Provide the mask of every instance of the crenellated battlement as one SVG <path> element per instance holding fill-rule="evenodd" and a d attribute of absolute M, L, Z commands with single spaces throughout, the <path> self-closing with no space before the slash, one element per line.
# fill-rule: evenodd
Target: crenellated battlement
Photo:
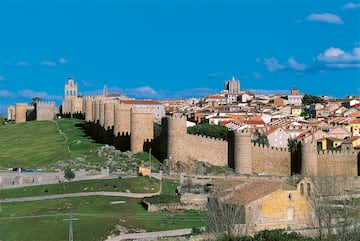
<path fill-rule="evenodd" d="M 40 107 L 47 107 L 45 106 L 54 107 L 55 105 L 55 101 L 40 101 L 36 103 L 36 106 L 38 107 L 42 106 Z"/>
<path fill-rule="evenodd" d="M 254 148 L 258 148 L 259 151 L 266 151 L 264 152 L 271 150 L 283 152 L 289 152 L 289 149 L 284 147 L 279 147 L 269 146 L 263 145 L 259 143 L 252 143 L 252 147 Z"/>
<path fill-rule="evenodd" d="M 144 114 L 153 114 L 154 112 L 153 110 L 149 109 L 134 107 L 133 107 L 130 109 L 131 113 Z"/>
<path fill-rule="evenodd" d="M 319 152 L 318 150 L 318 155 L 334 156 L 345 155 L 358 155 L 359 153 L 359 151 L 351 150 L 320 150 Z"/>
<path fill-rule="evenodd" d="M 188 134 L 189 136 L 193 136 L 199 138 L 199 141 L 213 141 L 223 143 L 227 143 L 227 140 L 225 140 L 218 138 L 213 137 L 204 135 L 192 134 Z"/>
<path fill-rule="evenodd" d="M 239 129 L 235 130 L 236 133 L 243 134 L 250 134 L 248 133 L 252 134 L 251 133 L 248 128 L 244 129 Z"/>
<path fill-rule="evenodd" d="M 17 106 L 27 106 L 25 107 L 29 106 L 28 103 L 23 103 L 20 102 L 15 104 Z"/>

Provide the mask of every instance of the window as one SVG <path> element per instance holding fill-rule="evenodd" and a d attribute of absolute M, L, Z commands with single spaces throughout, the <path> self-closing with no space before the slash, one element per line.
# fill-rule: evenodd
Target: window
<path fill-rule="evenodd" d="M 310 183 L 307 183 L 307 195 L 310 196 L 311 196 L 311 188 Z"/>
<path fill-rule="evenodd" d="M 303 195 L 304 195 L 304 183 L 301 183 L 300 186 L 300 194 Z"/>
<path fill-rule="evenodd" d="M 292 193 L 288 193 L 288 200 L 291 201 L 293 200 L 293 194 Z"/>

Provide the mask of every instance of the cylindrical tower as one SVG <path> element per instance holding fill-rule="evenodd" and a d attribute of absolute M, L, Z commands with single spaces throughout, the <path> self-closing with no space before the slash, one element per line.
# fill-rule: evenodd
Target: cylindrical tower
<path fill-rule="evenodd" d="M 235 171 L 240 174 L 251 174 L 252 172 L 252 156 L 251 152 L 252 148 L 251 137 L 251 133 L 247 130 L 239 130 L 234 132 L 234 161 Z"/>
<path fill-rule="evenodd" d="M 106 130 L 111 129 L 114 125 L 114 107 L 115 103 L 112 101 L 110 102 L 106 102 L 104 108 L 105 117 L 104 122 L 104 129 Z"/>
<path fill-rule="evenodd" d="M 105 114 L 104 107 L 105 105 L 103 100 L 101 100 L 99 104 L 99 123 L 101 127 L 104 127 L 105 119 Z"/>
<path fill-rule="evenodd" d="M 147 140 L 151 141 L 154 137 L 153 124 L 154 126 L 154 117 L 153 113 L 145 110 L 132 108 L 131 111 L 131 120 L 130 124 L 131 134 L 130 140 L 131 142 L 131 152 L 136 153 L 143 151 L 144 143 Z"/>
<path fill-rule="evenodd" d="M 15 108 L 15 122 L 17 123 L 26 122 L 26 116 L 28 105 L 25 103 L 16 103 Z"/>
<path fill-rule="evenodd" d="M 115 105 L 114 116 L 114 136 L 118 136 L 120 133 L 120 135 L 123 133 L 130 133 L 130 107 L 127 106 L 123 104 L 117 104 Z"/>
<path fill-rule="evenodd" d="M 85 121 L 88 122 L 93 122 L 93 98 L 91 97 L 88 97 L 84 98 L 84 112 L 82 113 L 85 113 Z"/>
<path fill-rule="evenodd" d="M 94 118 L 94 122 L 96 125 L 99 121 L 100 109 L 100 100 L 96 98 L 94 102 L 93 102 Z"/>
<path fill-rule="evenodd" d="M 187 161 L 188 161 L 187 155 L 185 149 L 186 149 L 187 139 L 186 141 L 187 132 L 186 121 L 186 117 L 167 117 L 167 151 L 168 149 L 167 158 L 171 160 L 186 162 Z"/>
<path fill-rule="evenodd" d="M 316 142 L 303 142 L 301 143 L 302 151 L 302 172 L 303 176 L 317 176 L 318 171 L 317 170 L 317 162 L 318 164 L 317 157 L 318 153 L 317 152 L 317 147 Z"/>

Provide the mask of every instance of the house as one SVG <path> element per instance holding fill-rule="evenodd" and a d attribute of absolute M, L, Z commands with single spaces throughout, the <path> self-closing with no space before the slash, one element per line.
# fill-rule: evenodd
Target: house
<path fill-rule="evenodd" d="M 338 148 L 340 148 L 342 144 L 343 140 L 343 139 L 334 138 L 330 137 L 326 137 L 328 138 L 322 138 L 317 140 L 317 144 L 319 149 L 324 150 L 330 150 Z"/>
<path fill-rule="evenodd" d="M 303 111 L 303 110 L 302 106 L 292 106 L 291 109 L 291 115 L 298 116 L 300 116 Z"/>
<path fill-rule="evenodd" d="M 351 137 L 347 140 L 351 142 L 354 149 L 360 149 L 360 136 L 355 136 Z"/>
<path fill-rule="evenodd" d="M 316 118 L 326 118 L 330 116 L 331 114 L 330 110 L 328 109 L 330 108 L 322 108 L 320 109 L 316 109 Z"/>
<path fill-rule="evenodd" d="M 303 183 L 293 186 L 279 180 L 251 180 L 247 181 L 238 181 L 236 185 L 229 186 L 224 183 L 220 184 L 222 187 L 227 186 L 226 190 L 219 188 L 219 191 L 214 193 L 212 198 L 216 198 L 222 203 L 232 205 L 237 205 L 242 208 L 242 216 L 238 231 L 242 232 L 246 231 L 252 233 L 262 230 L 269 229 L 288 229 L 303 228 L 309 225 L 309 221 L 312 213 L 311 205 L 307 199 L 308 195 L 307 191 L 311 192 L 311 186 L 307 186 Z M 214 186 L 218 185 L 215 182 Z"/>
<path fill-rule="evenodd" d="M 295 87 L 291 90 L 291 94 L 289 95 L 288 96 L 288 104 L 291 105 L 301 105 L 302 103 L 303 94 L 300 94 L 297 88 Z"/>
<path fill-rule="evenodd" d="M 335 127 L 334 129 L 330 129 L 327 136 L 330 137 L 331 137 L 342 139 L 346 139 L 344 138 L 349 137 L 351 136 L 351 132 L 344 129 L 345 128 L 339 127 Z"/>
<path fill-rule="evenodd" d="M 270 146 L 278 147 L 282 147 L 286 148 L 288 144 L 288 139 L 292 138 L 291 137 L 290 133 L 288 131 L 281 127 L 270 127 L 270 129 L 263 134 L 267 137 Z"/>

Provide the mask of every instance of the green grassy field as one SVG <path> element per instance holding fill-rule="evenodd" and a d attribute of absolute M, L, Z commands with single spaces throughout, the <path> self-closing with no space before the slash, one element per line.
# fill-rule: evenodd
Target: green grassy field
<path fill-rule="evenodd" d="M 92 197 L 70 198 L 42 201 L 19 203 L 0 203 L 0 240 L 23 241 L 57 241 L 68 240 L 68 221 L 63 220 L 68 218 L 70 207 L 74 214 L 73 217 L 80 220 L 73 221 L 74 239 L 79 241 L 104 240 L 110 233 L 119 234 L 115 227 L 118 225 L 125 227 L 132 232 L 141 230 L 152 231 L 168 230 L 172 229 L 197 227 L 204 226 L 204 214 L 197 212 L 166 212 L 148 213 L 140 204 L 140 199 L 116 197 L 106 197 L 90 196 Z M 126 201 L 122 204 L 111 204 L 112 201 Z"/>
<path fill-rule="evenodd" d="M 70 193 L 91 192 L 98 192 L 102 191 L 111 192 L 124 192 L 128 190 L 132 193 L 146 193 L 157 192 L 159 189 L 160 181 L 154 178 L 145 176 L 141 177 L 132 178 L 116 179 L 100 179 L 94 180 L 74 181 L 54 184 L 34 186 L 23 187 L 3 190 L 0 190 L 0 199 L 9 198 L 25 197 L 36 196 L 45 196 L 50 195 Z M 174 193 L 175 187 L 174 182 L 170 181 L 164 181 L 164 191 L 167 193 Z"/>
<path fill-rule="evenodd" d="M 68 221 L 63 220 L 68 218 L 70 208 L 74 214 L 73 217 L 79 219 L 73 222 L 74 236 L 74 240 L 103 240 L 110 234 L 118 235 L 119 231 L 115 227 L 125 227 L 129 232 L 150 231 L 156 231 L 183 228 L 188 228 L 204 226 L 204 220 L 205 214 L 197 212 L 166 212 L 149 213 L 140 205 L 141 200 L 133 198 L 117 197 L 89 196 L 91 197 L 67 198 L 42 201 L 11 203 L 0 203 L 0 240 L 10 240 L 15 241 L 19 240 L 38 241 L 67 240 L 68 236 Z M 111 185 L 105 186 L 105 184 L 116 183 L 120 185 L 126 185 L 128 188 L 155 185 L 159 186 L 159 181 L 153 178 L 145 177 L 139 177 L 128 179 L 118 179 L 70 182 L 67 187 L 67 193 L 82 189 L 86 186 L 91 185 L 102 190 L 106 190 Z M 6 193 L 6 197 L 15 197 L 30 196 L 23 193 L 35 192 L 40 191 L 41 195 L 45 187 L 48 189 L 48 194 L 52 194 L 56 185 L 42 185 L 44 186 L 20 188 L 11 190 L 1 190 L 2 194 Z M 162 194 L 169 195 L 175 195 L 175 189 L 179 183 L 172 180 L 163 180 L 163 187 Z M 125 203 L 117 204 L 110 204 L 114 201 L 125 201 Z M 96 184 L 92 182 L 100 182 Z"/>
<path fill-rule="evenodd" d="M 72 168 L 79 169 L 100 169 L 100 167 L 105 165 L 109 167 L 111 171 L 118 169 L 125 171 L 128 170 L 136 171 L 138 166 L 142 163 L 149 164 L 151 159 L 151 165 L 153 169 L 158 170 L 160 166 L 160 162 L 153 156 L 149 157 L 149 153 L 138 153 L 133 155 L 130 164 L 129 159 L 126 155 L 114 155 L 105 151 L 101 155 L 95 151 L 104 146 L 102 143 L 97 143 L 84 133 L 83 126 L 85 121 L 77 119 L 62 119 L 54 121 L 32 121 L 23 123 L 0 126 L 0 145 L 1 149 L 0 156 L 0 169 L 5 169 L 17 167 L 21 167 L 29 169 L 40 168 L 46 171 L 52 171 L 55 169 L 63 169 L 64 166 L 71 165 Z M 113 159 L 112 165 L 106 162 L 107 158 L 103 154 L 112 155 Z"/>
<path fill-rule="evenodd" d="M 79 126 L 84 121 L 76 119 L 62 119 L 58 121 L 32 121 L 23 123 L 8 125 L 0 127 L 0 146 L 2 151 L 0 153 L 0 168 L 18 167 L 33 168 L 47 168 L 58 161 L 70 159 L 71 157 L 88 155 L 91 150 L 95 150 L 102 144 L 96 143 L 85 135 Z M 57 127 L 57 123 L 61 131 L 69 138 L 67 140 L 64 135 L 60 134 Z M 93 161 L 101 162 L 100 157 Z"/>

